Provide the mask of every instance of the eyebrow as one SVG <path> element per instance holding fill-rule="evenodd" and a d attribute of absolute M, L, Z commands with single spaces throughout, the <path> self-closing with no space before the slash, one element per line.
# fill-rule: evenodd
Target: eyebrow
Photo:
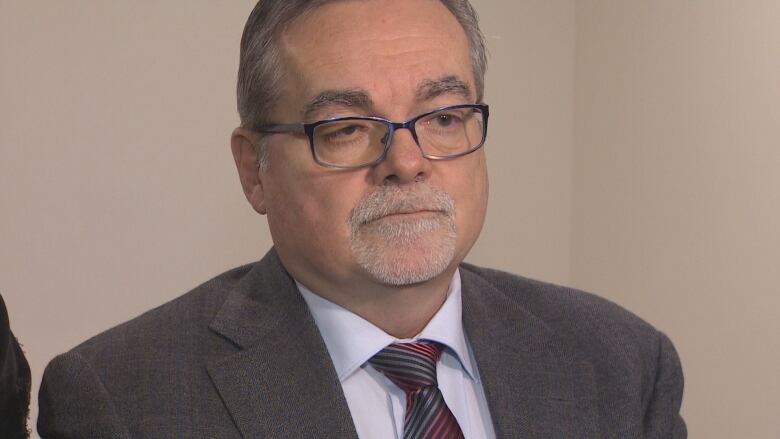
<path fill-rule="evenodd" d="M 469 99 L 472 95 L 470 86 L 464 81 L 452 75 L 433 80 L 426 80 L 421 83 L 417 90 L 416 97 L 418 101 L 428 101 L 443 95 L 454 94 Z"/>
<path fill-rule="evenodd" d="M 326 109 L 334 107 L 344 107 L 355 108 L 366 111 L 373 107 L 373 102 L 368 93 L 362 89 L 324 90 L 310 100 L 304 107 L 304 120 L 310 120 L 320 112 Z M 471 88 L 466 82 L 452 75 L 433 80 L 429 79 L 421 82 L 416 91 L 416 100 L 420 102 L 429 101 L 444 95 L 457 95 L 467 99 L 471 99 Z"/>
<path fill-rule="evenodd" d="M 320 93 L 311 100 L 304 108 L 304 116 L 305 120 L 309 120 L 313 116 L 324 109 L 336 106 L 349 107 L 355 107 L 359 109 L 366 110 L 373 106 L 373 103 L 367 92 L 359 89 L 346 89 L 344 90 L 326 90 Z"/>

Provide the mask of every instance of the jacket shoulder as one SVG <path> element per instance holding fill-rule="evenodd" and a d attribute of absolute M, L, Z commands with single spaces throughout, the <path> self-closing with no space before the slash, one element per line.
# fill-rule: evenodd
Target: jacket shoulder
<path fill-rule="evenodd" d="M 217 336 L 208 332 L 208 326 L 230 293 L 255 264 L 248 264 L 227 271 L 207 281 L 184 294 L 172 300 L 92 337 L 70 350 L 85 359 L 100 362 L 102 356 L 104 361 L 110 361 L 117 351 L 150 353 L 159 350 L 174 352 L 178 349 L 192 349 L 187 340 L 202 337 Z"/>
<path fill-rule="evenodd" d="M 590 335 L 607 334 L 615 330 L 628 331 L 636 335 L 638 339 L 657 338 L 657 329 L 632 312 L 609 300 L 594 294 L 573 288 L 532 279 L 501 271 L 463 263 L 461 269 L 486 281 L 514 302 L 544 322 L 557 332 L 571 332 Z"/>
<path fill-rule="evenodd" d="M 155 437 L 169 435 L 170 419 L 184 419 L 194 411 L 221 413 L 225 410 L 206 373 L 206 364 L 236 351 L 237 347 L 209 329 L 209 325 L 235 287 L 255 266 L 246 265 L 221 274 L 181 296 L 93 337 L 51 361 L 44 372 L 39 394 L 38 430 L 43 437 L 83 437 L 106 438 Z M 226 417 L 208 418 L 209 427 L 222 432 L 211 437 L 230 437 L 224 432 L 232 430 L 232 426 L 221 423 Z M 185 424 L 186 429 L 178 432 L 185 437 L 194 437 L 190 429 L 200 428 L 198 424 Z"/>
<path fill-rule="evenodd" d="M 576 289 L 530 279 L 500 271 L 462 264 L 461 278 L 472 277 L 468 282 L 472 285 L 479 284 L 474 277 L 488 284 L 523 310 L 522 318 L 535 319 L 550 330 L 552 336 L 548 345 L 564 359 L 578 359 L 591 366 L 604 431 L 611 437 L 647 437 L 686 438 L 686 426 L 679 414 L 683 389 L 683 377 L 681 365 L 676 350 L 667 336 L 633 313 L 607 299 Z"/>
<path fill-rule="evenodd" d="M 477 276 L 492 286 L 527 313 L 540 321 L 551 330 L 558 346 L 570 356 L 587 358 L 603 377 L 624 376 L 620 379 L 636 379 L 635 386 L 647 390 L 655 379 L 660 363 L 668 357 L 675 363 L 679 362 L 672 344 L 664 334 L 630 311 L 609 300 L 584 291 L 527 278 L 496 270 L 467 265 L 463 267 L 469 275 Z"/>

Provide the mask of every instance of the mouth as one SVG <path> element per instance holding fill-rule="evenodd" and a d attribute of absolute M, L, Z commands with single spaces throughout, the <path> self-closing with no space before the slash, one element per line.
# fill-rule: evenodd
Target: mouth
<path fill-rule="evenodd" d="M 388 213 L 375 219 L 375 220 L 379 220 L 387 218 L 411 218 L 424 217 L 441 214 L 444 212 L 437 210 L 424 209 L 422 210 L 418 210 L 404 211 L 394 212 Z"/>
<path fill-rule="evenodd" d="M 429 187 L 420 182 L 419 185 L 412 188 L 399 188 L 395 186 L 382 186 L 360 200 L 350 213 L 347 222 L 353 234 L 358 233 L 358 229 L 369 224 L 378 224 L 386 222 L 387 226 L 399 227 L 405 224 L 409 226 L 422 227 L 428 223 L 428 227 L 432 227 L 434 222 L 439 222 L 445 219 L 454 220 L 455 212 L 453 199 L 446 193 Z"/>

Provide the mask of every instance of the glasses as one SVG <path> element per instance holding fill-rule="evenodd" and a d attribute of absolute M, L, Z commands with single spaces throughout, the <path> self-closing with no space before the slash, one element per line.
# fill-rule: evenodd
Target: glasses
<path fill-rule="evenodd" d="M 263 125 L 258 128 L 258 132 L 269 134 L 290 133 L 307 134 L 313 157 L 319 165 L 332 168 L 351 169 L 375 165 L 383 161 L 386 157 L 395 132 L 401 129 L 408 129 L 425 158 L 433 160 L 446 160 L 464 156 L 477 150 L 483 146 L 486 138 L 489 109 L 488 105 L 480 104 L 469 104 L 444 107 L 421 115 L 402 123 L 394 122 L 378 117 L 339 117 L 308 123 Z"/>

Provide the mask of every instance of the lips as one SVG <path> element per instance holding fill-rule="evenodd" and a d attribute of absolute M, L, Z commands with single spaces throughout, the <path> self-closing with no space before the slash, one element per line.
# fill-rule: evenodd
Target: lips
<path fill-rule="evenodd" d="M 418 183 L 411 187 L 391 186 L 383 186 L 378 188 L 359 201 L 355 208 L 351 211 L 348 222 L 354 233 L 361 226 L 386 217 L 408 215 L 422 216 L 427 213 L 443 215 L 453 217 L 455 212 L 454 201 L 450 195 L 445 192 L 431 187 L 424 183 Z"/>
<path fill-rule="evenodd" d="M 412 215 L 429 213 L 436 214 L 448 214 L 450 210 L 446 203 L 444 206 L 440 205 L 434 206 L 429 205 L 423 206 L 411 204 L 419 202 L 416 196 L 408 198 L 393 199 L 383 203 L 376 203 L 375 208 L 369 209 L 362 211 L 363 215 L 356 215 L 360 218 L 357 224 L 365 224 L 385 218 L 395 216 Z"/>
<path fill-rule="evenodd" d="M 368 222 L 384 219 L 390 217 L 411 217 L 424 215 L 429 214 L 444 214 L 443 210 L 438 210 L 427 208 L 423 209 L 411 210 L 406 210 L 395 212 L 390 212 L 380 217 Z"/>

